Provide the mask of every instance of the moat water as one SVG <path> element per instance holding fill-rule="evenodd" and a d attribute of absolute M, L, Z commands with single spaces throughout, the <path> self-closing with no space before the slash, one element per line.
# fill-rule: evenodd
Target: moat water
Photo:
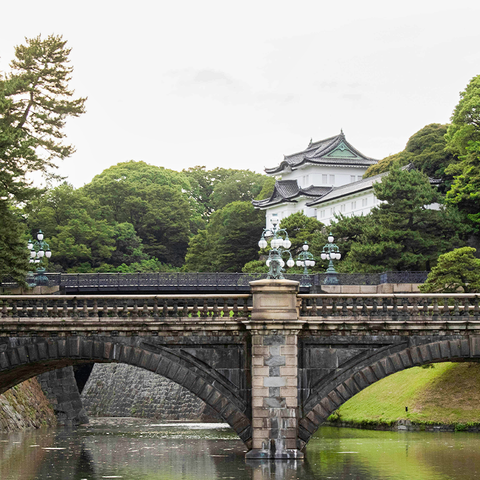
<path fill-rule="evenodd" d="M 214 480 L 221 479 L 284 480 L 343 479 L 370 480 L 441 480 L 480 479 L 480 434 L 463 433 L 382 432 L 326 427 L 321 428 L 307 446 L 306 459 L 300 462 L 254 462 L 245 460 L 245 447 L 228 426 L 223 424 L 159 424 L 145 419 L 94 419 L 90 425 L 71 429 L 61 428 L 30 431 L 0 436 L 0 480 L 42 480 L 46 479 L 77 480 L 123 479 L 128 480 Z"/>

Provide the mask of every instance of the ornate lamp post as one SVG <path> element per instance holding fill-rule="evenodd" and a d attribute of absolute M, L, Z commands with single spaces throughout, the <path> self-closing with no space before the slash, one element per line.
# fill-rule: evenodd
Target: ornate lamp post
<path fill-rule="evenodd" d="M 296 263 L 297 267 L 304 267 L 303 275 L 301 279 L 300 286 L 311 287 L 310 277 L 308 271 L 308 267 L 312 267 L 315 266 L 314 256 L 308 251 L 309 247 L 306 241 L 303 246 L 303 250 L 298 256 Z"/>
<path fill-rule="evenodd" d="M 268 279 L 284 279 L 283 273 L 285 264 L 290 268 L 294 266 L 295 263 L 289 250 L 291 243 L 288 237 L 288 232 L 284 229 L 278 229 L 276 224 L 273 224 L 273 228 L 265 228 L 258 244 L 261 249 L 267 248 L 269 240 L 271 249 L 269 252 L 269 257 L 266 262 L 266 263 L 269 268 Z M 287 253 L 289 257 L 286 263 L 282 257 Z"/>
<path fill-rule="evenodd" d="M 33 240 L 30 239 L 27 246 L 30 251 L 30 263 L 37 265 L 35 276 L 32 272 L 28 272 L 27 279 L 29 286 L 33 287 L 37 285 L 48 285 L 48 278 L 45 274 L 45 269 L 43 265 L 43 258 L 51 258 L 51 251 L 48 243 L 44 239 L 44 234 L 40 229 L 37 234 L 37 238 Z"/>
<path fill-rule="evenodd" d="M 340 260 L 341 256 L 339 252 L 339 247 L 334 243 L 334 238 L 331 232 L 328 237 L 328 243 L 323 247 L 321 255 L 322 260 L 329 260 L 329 265 L 326 271 L 327 276 L 324 282 L 326 284 L 338 284 L 337 272 L 334 267 L 333 260 Z"/>

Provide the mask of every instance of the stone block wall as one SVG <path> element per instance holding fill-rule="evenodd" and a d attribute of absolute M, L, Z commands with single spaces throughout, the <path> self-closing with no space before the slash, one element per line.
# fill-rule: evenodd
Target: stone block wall
<path fill-rule="evenodd" d="M 159 375 L 140 368 L 124 364 L 95 364 L 81 395 L 84 406 L 89 415 L 94 416 L 127 417 L 137 417 L 157 419 L 172 421 L 190 421 L 213 422 L 222 421 L 220 417 L 200 399 L 181 386 Z"/>

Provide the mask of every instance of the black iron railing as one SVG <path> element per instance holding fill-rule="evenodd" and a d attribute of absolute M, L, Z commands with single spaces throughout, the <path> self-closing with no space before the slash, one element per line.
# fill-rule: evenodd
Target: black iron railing
<path fill-rule="evenodd" d="M 48 286 L 58 286 L 67 288 L 73 288 L 79 291 L 92 288 L 102 290 L 135 289 L 174 288 L 179 290 L 186 289 L 193 289 L 204 290 L 209 288 L 216 289 L 228 288 L 239 290 L 248 290 L 250 281 L 266 278 L 267 274 L 227 273 L 192 273 L 174 272 L 172 273 L 79 273 L 75 274 L 57 273 L 47 273 Z M 335 275 L 335 285 L 377 285 L 385 283 L 417 284 L 422 283 L 426 280 L 428 272 L 384 272 L 386 273 L 356 274 L 339 273 Z M 330 283 L 333 275 L 321 274 L 311 274 L 309 283 L 313 286 L 319 286 Z M 17 284 L 13 280 L 5 279 L 0 286 L 7 288 L 14 288 Z M 301 282 L 303 275 L 297 274 L 286 274 L 285 278 Z"/>

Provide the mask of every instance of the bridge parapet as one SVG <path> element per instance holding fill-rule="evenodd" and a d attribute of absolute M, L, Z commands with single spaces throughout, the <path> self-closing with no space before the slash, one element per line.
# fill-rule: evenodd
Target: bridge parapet
<path fill-rule="evenodd" d="M 251 309 L 251 294 L 236 294 L 232 295 L 220 294 L 214 296 L 208 295 L 106 295 L 99 296 L 85 295 L 22 295 L 0 296 L 0 314 L 1 318 L 14 317 L 77 318 L 104 317 L 145 318 L 184 319 L 221 318 L 228 319 L 249 318 Z"/>
<path fill-rule="evenodd" d="M 367 295 L 357 294 L 303 294 L 297 295 L 301 302 L 300 317 L 310 317 L 307 319 L 335 320 L 346 318 L 362 322 L 372 320 L 385 319 L 397 321 L 422 318 L 423 320 L 454 319 L 466 316 L 475 321 L 480 319 L 479 294 L 413 294 L 371 294 Z"/>

